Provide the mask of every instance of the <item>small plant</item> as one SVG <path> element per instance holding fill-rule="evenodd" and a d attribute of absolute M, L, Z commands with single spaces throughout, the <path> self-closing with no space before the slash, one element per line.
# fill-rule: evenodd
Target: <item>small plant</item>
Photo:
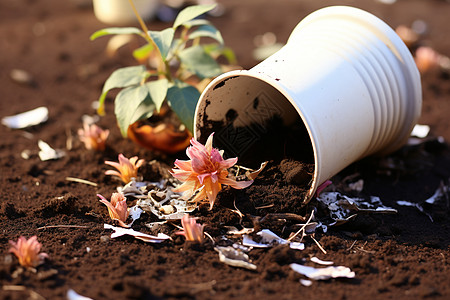
<path fill-rule="evenodd" d="M 137 178 L 137 171 L 140 166 L 146 161 L 143 159 L 138 160 L 137 155 L 129 159 L 124 156 L 123 154 L 119 154 L 118 159 L 119 159 L 119 163 L 111 161 L 105 161 L 105 164 L 110 165 L 118 170 L 108 170 L 104 173 L 107 175 L 111 175 L 119 177 L 125 184 L 129 183 L 133 178 Z"/>
<path fill-rule="evenodd" d="M 210 202 L 210 211 L 214 204 L 218 192 L 222 189 L 222 185 L 228 185 L 234 188 L 239 189 L 246 188 L 252 184 L 254 180 L 246 181 L 237 181 L 229 176 L 227 169 L 231 167 L 237 163 L 238 158 L 231 158 L 224 160 L 222 156 L 222 152 L 217 149 L 212 147 L 213 137 L 213 132 L 208 138 L 206 144 L 203 145 L 194 139 L 191 139 L 191 146 L 187 148 L 186 153 L 191 160 L 175 160 L 175 168 L 172 169 L 172 175 L 177 179 L 184 183 L 173 190 L 176 192 L 184 192 L 183 198 L 187 199 L 191 198 L 196 192 L 198 192 L 191 201 L 201 201 L 206 199 Z"/>
<path fill-rule="evenodd" d="M 120 226 L 128 228 L 130 226 L 125 223 L 129 215 L 128 209 L 126 201 L 126 197 L 121 193 L 113 193 L 111 197 L 110 203 L 106 198 L 99 194 L 96 195 L 102 200 L 98 200 L 107 206 L 110 218 L 113 220 L 117 220 Z"/>
<path fill-rule="evenodd" d="M 81 127 L 78 131 L 79 138 L 83 143 L 88 150 L 104 151 L 106 147 L 106 140 L 109 135 L 109 130 L 104 130 L 95 124 L 90 124 L 84 121 L 82 130 Z"/>
<path fill-rule="evenodd" d="M 184 214 L 181 220 L 183 231 L 176 232 L 176 234 L 183 235 L 186 239 L 188 241 L 199 243 L 203 243 L 204 239 L 204 225 L 200 224 L 197 223 L 196 218 L 191 217 L 187 214 Z"/>
<path fill-rule="evenodd" d="M 28 268 L 33 268 L 38 266 L 43 263 L 48 256 L 46 253 L 40 253 L 41 248 L 42 244 L 37 241 L 37 236 L 33 236 L 27 240 L 24 236 L 20 236 L 17 242 L 11 241 L 8 242 L 13 246 L 8 250 L 17 256 L 18 259 L 21 266 Z"/>
<path fill-rule="evenodd" d="M 175 113 L 188 130 L 192 132 L 195 107 L 200 95 L 199 89 L 189 83 L 193 79 L 197 79 L 197 81 L 208 80 L 222 73 L 222 68 L 216 60 L 221 54 L 231 62 L 235 61 L 233 52 L 225 47 L 221 34 L 209 21 L 195 18 L 213 9 L 216 5 L 198 5 L 188 7 L 181 11 L 176 18 L 172 27 L 159 31 L 148 30 L 145 24 L 139 16 L 135 9 L 135 13 L 143 29 L 133 27 L 119 28 L 108 28 L 97 31 L 91 36 L 91 40 L 108 35 L 134 34 L 144 38 L 147 43 L 133 52 L 133 56 L 140 62 L 148 62 L 141 65 L 122 68 L 113 72 L 105 82 L 99 101 L 98 114 L 104 114 L 104 103 L 107 93 L 113 88 L 122 88 L 115 98 L 115 113 L 122 135 L 127 138 L 129 126 L 140 120 L 147 119 L 153 115 L 159 113 L 161 108 L 168 107 Z M 200 44 L 200 39 L 205 37 L 213 39 L 215 43 L 209 44 Z M 134 4 L 129 0 L 133 10 Z"/>

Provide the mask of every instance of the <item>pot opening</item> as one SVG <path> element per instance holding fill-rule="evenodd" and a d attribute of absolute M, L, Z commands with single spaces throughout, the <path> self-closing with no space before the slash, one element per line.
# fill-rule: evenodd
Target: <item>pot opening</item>
<path fill-rule="evenodd" d="M 224 150 L 224 157 L 239 157 L 238 164 L 246 167 L 257 168 L 264 161 L 279 161 L 283 159 L 294 159 L 306 163 L 314 163 L 314 157 L 313 148 L 309 134 L 301 118 L 296 110 L 286 97 L 276 88 L 264 80 L 250 76 L 241 74 L 237 76 L 231 76 L 214 81 L 205 91 L 200 98 L 196 114 L 196 138 L 204 144 L 209 135 L 214 131 L 214 147 Z"/>

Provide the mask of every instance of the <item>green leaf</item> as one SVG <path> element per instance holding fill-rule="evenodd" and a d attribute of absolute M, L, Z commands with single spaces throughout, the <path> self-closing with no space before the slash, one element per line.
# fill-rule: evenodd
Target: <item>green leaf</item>
<path fill-rule="evenodd" d="M 133 123 L 133 118 L 137 109 L 144 100 L 149 97 L 148 88 L 144 85 L 139 85 L 126 88 L 119 92 L 115 100 L 115 112 L 119 127 L 122 134 L 125 138 L 127 136 L 127 132 L 129 125 Z"/>
<path fill-rule="evenodd" d="M 151 117 L 154 114 L 155 110 L 155 105 L 152 101 L 150 97 L 146 97 L 142 103 L 138 106 L 132 117 L 130 121 L 130 125 L 140 120 L 147 119 Z"/>
<path fill-rule="evenodd" d="M 199 27 L 195 29 L 192 33 L 189 34 L 189 39 L 201 38 L 202 37 L 207 37 L 211 38 L 215 40 L 221 45 L 225 44 L 222 36 L 220 32 L 217 28 L 212 25 L 200 25 Z"/>
<path fill-rule="evenodd" d="M 220 45 L 216 44 L 212 43 L 214 44 L 209 44 L 203 45 L 203 47 L 206 53 L 217 59 L 220 55 L 223 55 L 227 60 L 230 64 L 237 64 L 237 60 L 235 55 L 232 49 L 228 47 L 224 47 Z"/>
<path fill-rule="evenodd" d="M 184 9 L 180 12 L 175 20 L 173 25 L 173 29 L 175 29 L 184 23 L 193 19 L 215 8 L 216 4 L 212 4 L 210 5 L 198 5 L 190 6 Z"/>
<path fill-rule="evenodd" d="M 219 65 L 211 56 L 207 54 L 201 45 L 197 45 L 183 50 L 179 52 L 179 58 L 181 62 L 187 70 L 193 73 L 201 79 L 205 78 L 209 78 L 217 76 L 222 73 L 221 67 Z"/>
<path fill-rule="evenodd" d="M 138 48 L 133 51 L 133 56 L 136 60 L 141 61 L 147 58 L 154 48 L 152 44 L 148 43 Z"/>
<path fill-rule="evenodd" d="M 227 47 L 224 47 L 221 51 L 221 55 L 222 55 L 227 59 L 230 64 L 237 64 L 237 60 L 234 52 L 231 48 Z"/>
<path fill-rule="evenodd" d="M 173 28 L 167 28 L 161 31 L 148 31 L 148 33 L 153 40 L 160 51 L 162 58 L 165 60 L 170 49 L 173 39 L 174 35 L 174 31 L 175 32 Z"/>
<path fill-rule="evenodd" d="M 194 87 L 190 85 L 183 82 L 177 80 L 174 85 L 169 88 L 166 97 L 171 108 L 177 115 L 183 124 L 192 132 L 193 130 L 193 123 L 195 110 L 200 94 L 198 90 Z"/>
<path fill-rule="evenodd" d="M 103 36 L 117 34 L 134 34 L 143 35 L 143 31 L 138 28 L 134 27 L 112 27 L 110 28 L 105 28 L 97 31 L 93 33 L 90 37 L 91 41 Z"/>
<path fill-rule="evenodd" d="M 99 99 L 99 106 L 98 110 L 99 114 L 103 114 L 104 104 L 105 99 L 107 94 L 111 89 L 116 88 L 122 88 L 127 87 L 138 84 L 145 78 L 147 73 L 145 65 L 140 65 L 138 66 L 134 66 L 122 68 L 117 70 L 112 73 L 103 86 L 102 93 Z"/>
<path fill-rule="evenodd" d="M 195 26 L 206 25 L 212 25 L 210 24 L 212 23 L 205 19 L 196 19 L 188 21 L 187 21 L 182 24 L 185 27 L 190 28 Z"/>
<path fill-rule="evenodd" d="M 155 106 L 155 110 L 156 109 L 158 113 L 166 97 L 168 89 L 168 80 L 164 78 L 158 80 L 149 82 L 148 81 L 145 85 L 147 86 L 150 97 Z"/>

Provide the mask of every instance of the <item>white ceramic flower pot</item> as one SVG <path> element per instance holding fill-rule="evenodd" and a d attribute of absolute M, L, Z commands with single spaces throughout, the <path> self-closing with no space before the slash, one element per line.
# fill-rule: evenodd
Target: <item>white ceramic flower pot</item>
<path fill-rule="evenodd" d="M 94 13 L 98 20 L 106 24 L 113 25 L 126 25 L 137 21 L 136 17 L 132 9 L 128 0 L 93 0 Z M 135 6 L 140 15 L 144 20 L 148 20 L 152 18 L 156 13 L 160 3 L 160 0 L 132 0 Z"/>
<path fill-rule="evenodd" d="M 318 186 L 350 164 L 368 155 L 389 153 L 398 149 L 405 143 L 420 114 L 422 100 L 420 76 L 409 50 L 391 28 L 372 14 L 352 7 L 336 6 L 318 10 L 305 18 L 295 27 L 285 47 L 250 70 L 228 72 L 212 81 L 200 97 L 195 114 L 194 137 L 201 141 L 205 140 L 211 131 L 215 132 L 216 147 L 224 149 L 226 154 L 239 157 L 239 164 L 245 166 L 247 161 L 273 159 L 275 155 L 294 154 L 297 158 L 315 163 L 313 179 L 305 202 L 313 196 Z M 278 138 L 286 133 L 279 130 L 279 119 L 288 131 L 293 128 L 294 136 L 288 134 L 282 139 Z"/>

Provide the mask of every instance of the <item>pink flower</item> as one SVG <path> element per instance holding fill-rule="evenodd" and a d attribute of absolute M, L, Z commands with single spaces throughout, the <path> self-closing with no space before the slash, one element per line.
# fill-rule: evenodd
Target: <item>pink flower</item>
<path fill-rule="evenodd" d="M 100 194 L 96 195 L 102 199 L 99 201 L 107 206 L 110 218 L 113 220 L 117 220 L 120 226 L 128 228 L 129 227 L 131 227 L 125 223 L 129 215 L 128 209 L 125 196 L 121 193 L 113 193 L 111 197 L 111 202 L 110 202 Z"/>
<path fill-rule="evenodd" d="M 234 188 L 239 189 L 245 188 L 252 184 L 254 180 L 248 181 L 237 181 L 232 178 L 228 177 L 228 173 L 227 169 L 236 164 L 238 158 L 223 159 L 222 154 L 218 149 L 212 147 L 213 133 L 208 138 L 205 146 L 191 138 L 191 146 L 187 148 L 186 153 L 191 160 L 176 160 L 174 165 L 178 168 L 173 168 L 171 174 L 183 183 L 173 191 L 178 192 L 183 192 L 185 199 L 191 197 L 194 193 L 198 191 L 197 195 L 191 201 L 201 201 L 206 199 L 210 202 L 210 211 L 214 204 L 218 192 L 222 189 L 222 185 L 228 185 Z"/>
<path fill-rule="evenodd" d="M 89 124 L 85 122 L 83 125 L 84 128 L 78 130 L 78 134 L 80 139 L 84 144 L 87 149 L 91 149 L 99 151 L 104 151 L 106 144 L 106 140 L 109 135 L 109 130 L 104 130 L 95 124 Z"/>
<path fill-rule="evenodd" d="M 176 232 L 176 234 L 184 235 L 187 241 L 197 242 L 199 243 L 203 243 L 204 239 L 204 232 L 203 234 L 204 225 L 199 224 L 196 222 L 196 218 L 192 218 L 188 214 L 184 214 L 181 220 L 183 231 Z"/>
<path fill-rule="evenodd" d="M 13 241 L 8 241 L 12 246 L 8 251 L 15 254 L 19 260 L 20 265 L 27 268 L 36 267 L 44 262 L 44 259 L 49 256 L 45 253 L 39 253 L 41 249 L 42 244 L 37 241 L 37 236 L 34 236 L 27 240 L 24 236 L 19 236 L 17 243 Z"/>
<path fill-rule="evenodd" d="M 107 175 L 112 175 L 117 176 L 126 184 L 130 182 L 132 178 L 137 178 L 137 171 L 139 167 L 143 165 L 144 159 L 138 161 L 138 157 L 136 156 L 129 159 L 123 156 L 123 154 L 119 154 L 118 158 L 120 163 L 109 161 L 105 161 L 105 164 L 109 165 L 117 169 L 119 171 L 113 170 L 109 170 L 104 173 Z"/>

